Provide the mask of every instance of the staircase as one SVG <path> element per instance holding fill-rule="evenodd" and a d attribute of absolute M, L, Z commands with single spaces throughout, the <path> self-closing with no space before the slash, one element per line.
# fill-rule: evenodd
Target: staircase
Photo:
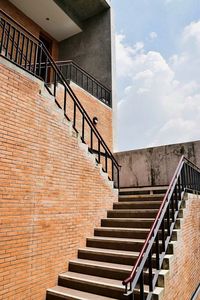
<path fill-rule="evenodd" d="M 86 247 L 78 250 L 78 258 L 69 262 L 68 272 L 59 274 L 58 285 L 47 290 L 47 300 L 72 299 L 80 300 L 91 299 L 95 300 L 114 299 L 131 299 L 131 296 L 124 296 L 124 287 L 121 282 L 130 274 L 132 267 L 136 261 L 155 218 L 162 201 L 167 188 L 167 187 L 144 188 L 121 189 L 118 202 L 113 204 L 113 210 L 107 211 L 107 218 L 101 220 L 101 227 L 94 229 L 94 236 L 87 238 Z M 163 287 L 155 287 L 152 299 L 159 299 L 162 293 Z M 158 280 L 159 285 L 163 286 L 165 271 L 161 270 Z M 146 277 L 144 273 L 144 282 L 148 284 L 148 271 L 146 271 Z M 165 258 L 163 265 L 168 266 L 168 258 Z M 136 290 L 136 295 L 134 299 L 140 299 L 139 294 Z M 153 268 L 155 263 L 155 257 L 153 260 Z M 169 247 L 169 252 L 173 250 Z M 148 291 L 148 286 L 144 286 Z"/>

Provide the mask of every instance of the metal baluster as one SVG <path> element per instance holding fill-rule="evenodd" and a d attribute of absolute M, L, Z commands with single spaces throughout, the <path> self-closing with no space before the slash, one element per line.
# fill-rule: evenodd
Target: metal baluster
<path fill-rule="evenodd" d="M 112 160 L 112 173 L 111 178 L 113 182 L 114 180 L 114 164 Z"/>
<path fill-rule="evenodd" d="M 6 43 L 5 56 L 7 57 L 9 53 L 8 52 L 9 45 L 10 33 L 11 26 L 8 22 L 8 26 L 9 30 L 8 28 L 7 39 Z"/>
<path fill-rule="evenodd" d="M 90 139 L 90 146 L 92 152 L 93 150 L 93 130 L 91 126 L 90 131 L 90 136 L 91 134 Z"/>
<path fill-rule="evenodd" d="M 139 279 L 140 287 L 140 300 L 144 300 L 144 278 L 143 269 L 142 271 Z"/>
<path fill-rule="evenodd" d="M 39 48 L 39 60 L 38 71 L 38 75 L 40 78 L 41 74 L 41 67 L 42 53 L 42 46 L 40 43 Z"/>
<path fill-rule="evenodd" d="M 164 253 L 165 251 L 165 218 L 164 216 L 162 223 L 162 249 Z"/>
<path fill-rule="evenodd" d="M 44 68 L 45 68 L 45 83 L 48 83 L 48 57 L 46 56 Z"/>
<path fill-rule="evenodd" d="M 159 242 L 159 235 L 157 232 L 156 239 L 155 238 L 156 241 L 155 245 L 156 249 L 156 267 L 158 271 L 160 268 L 160 257 Z"/>
<path fill-rule="evenodd" d="M 82 140 L 85 144 L 85 139 L 84 141 L 85 135 L 85 116 L 86 115 L 82 114 Z"/>
<path fill-rule="evenodd" d="M 21 52 L 20 65 L 21 66 L 23 62 L 23 54 L 24 50 L 25 38 L 24 34 L 22 32 L 21 36 L 22 34 L 22 47 Z"/>
<path fill-rule="evenodd" d="M 20 42 L 20 38 L 21 34 L 20 31 L 17 30 L 18 35 L 17 40 L 17 44 L 15 58 L 14 60 L 17 64 L 18 58 L 19 46 Z"/>
<path fill-rule="evenodd" d="M 152 251 L 151 249 L 148 256 L 148 260 L 149 274 L 149 288 L 150 292 L 153 291 L 153 281 L 152 266 Z"/>
<path fill-rule="evenodd" d="M 101 159 L 101 151 L 100 153 L 101 149 L 101 144 L 99 138 L 98 141 L 98 163 L 100 163 Z"/>
<path fill-rule="evenodd" d="M 67 98 L 67 90 L 65 86 L 64 93 L 64 114 L 66 117 L 66 112 Z"/>
<path fill-rule="evenodd" d="M 74 106 L 73 115 L 73 127 L 76 128 L 76 102 L 74 102 Z"/>
<path fill-rule="evenodd" d="M 32 58 L 32 54 L 33 46 L 33 42 L 31 39 L 30 44 L 31 44 L 30 48 L 29 61 L 29 69 L 31 72 Z"/>
<path fill-rule="evenodd" d="M 108 161 L 107 152 L 105 149 L 105 170 L 106 174 L 108 170 Z"/>
<path fill-rule="evenodd" d="M 37 74 L 37 62 L 38 48 L 38 44 L 34 43 L 35 47 L 34 56 L 34 61 L 33 65 L 34 65 L 33 73 L 36 74 Z"/>
<path fill-rule="evenodd" d="M 175 218 L 174 220 L 174 195 L 173 193 L 170 200 L 171 206 L 172 221 L 174 222 Z"/>
<path fill-rule="evenodd" d="M 55 70 L 54 72 L 54 97 L 56 97 L 57 87 L 57 74 Z"/>
<path fill-rule="evenodd" d="M 120 189 L 120 182 L 119 173 L 119 169 L 117 168 L 116 167 L 117 171 L 117 188 Z"/>
<path fill-rule="evenodd" d="M 170 204 L 168 204 L 167 211 L 167 224 L 168 236 L 170 236 Z"/>
<path fill-rule="evenodd" d="M 12 61 L 13 56 L 13 52 L 14 48 L 15 40 L 16 29 L 13 27 L 12 26 L 13 30 L 13 35 L 11 43 L 12 43 L 11 46 L 11 51 L 10 58 Z"/>
<path fill-rule="evenodd" d="M 5 30 L 6 26 L 6 22 L 3 20 L 2 19 L 3 25 L 3 26 L 1 38 L 0 50 L 0 54 L 1 54 L 3 50 L 4 40 Z"/>
<path fill-rule="evenodd" d="M 174 197 L 175 201 L 175 209 L 178 210 L 178 196 L 177 187 L 177 183 L 175 186 L 175 193 Z M 178 178 L 178 189 L 180 192 L 180 178 Z M 181 200 L 181 196 L 179 192 L 179 200 Z"/>
<path fill-rule="evenodd" d="M 27 38 L 26 50 L 25 61 L 25 70 L 27 67 L 28 53 L 29 48 L 29 44 L 30 40 Z"/>

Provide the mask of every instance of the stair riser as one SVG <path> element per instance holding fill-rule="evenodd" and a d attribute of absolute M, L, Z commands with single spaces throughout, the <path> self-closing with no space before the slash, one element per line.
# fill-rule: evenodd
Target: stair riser
<path fill-rule="evenodd" d="M 132 202 L 137 201 L 137 202 L 140 201 L 162 201 L 164 199 L 164 195 L 163 197 L 135 197 L 137 196 L 129 197 L 125 197 L 127 196 L 120 197 L 119 195 L 119 200 L 117 201 L 122 202 L 130 202 L 128 201 Z"/>
<path fill-rule="evenodd" d="M 97 261 L 113 263 L 120 264 L 130 265 L 133 266 L 136 261 L 137 258 L 135 257 L 127 257 L 125 256 L 105 254 L 95 253 L 79 252 L 78 255 L 79 258 L 89 260 L 93 260 Z"/>
<path fill-rule="evenodd" d="M 138 203 L 140 204 L 134 203 L 124 203 L 122 202 L 118 203 L 114 203 L 113 208 L 114 209 L 159 209 L 161 204 L 161 202 L 157 201 L 157 203 L 151 203 L 149 200 L 149 203 Z"/>
<path fill-rule="evenodd" d="M 149 211 L 151 212 L 146 211 L 142 212 L 133 212 L 135 211 L 131 212 L 132 211 L 126 212 L 120 212 L 113 210 L 114 211 L 110 211 L 107 213 L 107 217 L 110 218 L 155 218 L 157 214 L 157 212 L 153 212 Z"/>
<path fill-rule="evenodd" d="M 114 279 L 119 280 L 123 280 L 130 275 L 130 271 L 115 269 L 109 269 L 102 267 L 94 265 L 95 266 L 84 265 L 72 263 L 70 263 L 69 266 L 69 271 L 79 273 L 106 278 Z"/>
<path fill-rule="evenodd" d="M 87 240 L 87 247 L 101 248 L 108 249 L 122 250 L 129 251 L 137 252 L 140 251 L 143 245 L 143 242 L 133 242 L 109 241 L 101 241 Z"/>
<path fill-rule="evenodd" d="M 66 297 L 59 295 L 61 296 L 55 295 L 50 294 L 47 292 L 46 300 L 75 300 L 74 296 L 73 298 L 71 297 Z"/>
<path fill-rule="evenodd" d="M 148 230 L 144 232 L 140 231 L 125 231 L 105 230 L 105 232 L 102 228 L 102 230 L 95 230 L 94 233 L 95 236 L 109 237 L 124 238 L 128 238 L 145 239 L 147 236 L 149 231 Z"/>
<path fill-rule="evenodd" d="M 116 298 L 122 300 L 128 300 L 132 298 L 128 298 L 123 295 L 123 290 L 118 290 L 117 288 L 111 287 L 105 287 L 97 285 L 90 283 L 83 282 L 70 279 L 59 278 L 59 285 L 69 288 L 71 288 L 82 291 L 107 297 L 110 297 L 112 294 L 112 298 Z M 94 298 L 95 300 L 95 296 L 94 294 Z"/>
<path fill-rule="evenodd" d="M 137 221 L 139 222 L 132 220 L 128 220 L 124 221 L 118 220 L 113 218 L 112 220 L 103 219 L 101 222 L 101 226 L 104 227 L 114 227 L 131 228 L 144 228 L 149 229 L 152 224 L 153 224 L 153 220 L 147 221 Z"/>
<path fill-rule="evenodd" d="M 99 261 L 104 262 L 112 263 L 129 265 L 132 266 L 136 263 L 137 257 L 125 256 L 121 255 L 116 255 L 100 253 L 91 253 L 83 251 L 79 251 L 78 254 L 78 258 L 82 259 Z M 165 270 L 169 268 L 169 263 L 168 259 L 164 259 L 163 265 Z M 157 267 L 156 266 L 156 261 L 153 257 L 152 264 L 153 268 Z"/>

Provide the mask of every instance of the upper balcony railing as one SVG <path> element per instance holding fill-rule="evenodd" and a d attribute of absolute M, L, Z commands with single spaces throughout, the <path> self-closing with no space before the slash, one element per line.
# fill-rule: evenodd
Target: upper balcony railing
<path fill-rule="evenodd" d="M 54 61 L 43 43 L 37 38 L 4 12 L 5 11 L 0 10 L 0 56 L 2 56 L 24 70 L 30 73 L 36 77 L 44 81 L 44 84 L 50 94 L 54 96 L 56 103 L 63 112 L 64 116 L 71 122 L 74 129 L 79 135 L 83 143 L 87 144 L 90 152 L 95 154 L 97 163 L 101 164 L 104 172 L 108 173 L 109 179 L 116 182 L 116 187 L 119 188 L 119 166 L 112 153 L 106 144 L 93 122 L 76 96 L 67 81 Z M 79 158 L 77 155 L 77 162 Z"/>
<path fill-rule="evenodd" d="M 129 277 L 122 282 L 125 287 L 125 295 L 131 295 L 131 299 L 134 299 L 134 295 L 139 294 L 139 299 L 144 300 L 150 300 L 152 297 L 153 291 L 156 285 L 159 273 L 162 266 L 163 260 L 167 250 L 178 215 L 181 204 L 185 191 L 200 193 L 200 169 L 187 159 L 182 157 L 175 172 L 161 205 L 157 215 L 143 247 Z M 153 267 L 153 259 L 157 260 L 154 269 Z M 144 284 L 149 288 L 145 292 Z"/>
<path fill-rule="evenodd" d="M 110 107 L 112 107 L 111 91 L 83 69 L 77 64 L 71 60 L 67 60 L 69 61 L 60 61 L 56 62 L 57 65 L 59 69 L 67 81 L 72 81 L 78 85 L 92 95 L 98 99 L 102 102 Z"/>

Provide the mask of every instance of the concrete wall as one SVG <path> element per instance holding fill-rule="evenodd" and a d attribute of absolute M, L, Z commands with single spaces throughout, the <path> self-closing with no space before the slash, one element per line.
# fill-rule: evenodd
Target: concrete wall
<path fill-rule="evenodd" d="M 110 8 L 104 12 L 89 19 L 83 22 L 83 32 L 80 33 L 64 41 L 59 44 L 59 60 L 73 60 L 89 73 L 109 88 L 111 88 L 111 82 L 112 78 L 111 73 L 111 39 Z"/>
<path fill-rule="evenodd" d="M 191 142 L 178 144 L 168 145 L 163 146 L 137 150 L 115 153 L 115 156 L 119 164 L 122 166 L 120 174 L 120 183 L 121 187 L 147 186 L 152 185 L 168 185 L 172 177 L 178 163 L 182 155 L 184 155 L 189 159 L 200 167 L 200 141 Z"/>

